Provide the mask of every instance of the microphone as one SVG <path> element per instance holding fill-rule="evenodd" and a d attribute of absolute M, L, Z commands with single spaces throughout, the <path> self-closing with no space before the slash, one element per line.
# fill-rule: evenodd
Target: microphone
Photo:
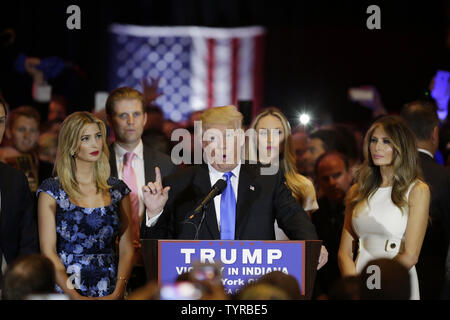
<path fill-rule="evenodd" d="M 227 185 L 226 181 L 222 179 L 219 179 L 213 186 L 211 190 L 208 194 L 202 201 L 195 209 L 193 214 L 188 218 L 191 219 L 203 209 L 213 198 L 222 193 L 225 189 Z"/>

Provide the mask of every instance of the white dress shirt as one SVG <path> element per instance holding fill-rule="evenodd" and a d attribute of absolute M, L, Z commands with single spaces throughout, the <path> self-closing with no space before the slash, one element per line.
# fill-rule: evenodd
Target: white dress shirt
<path fill-rule="evenodd" d="M 239 176 L 241 166 L 241 162 L 232 170 L 233 176 L 231 177 L 231 181 L 237 204 L 237 196 Z M 214 168 L 209 164 L 208 165 L 209 174 L 211 185 L 212 187 L 220 178 L 225 180 L 223 176 L 225 172 L 220 172 Z M 220 211 L 221 195 L 214 197 L 214 203 L 216 214 L 217 222 L 220 232 Z M 151 227 L 155 225 L 162 212 L 156 216 L 151 219 L 149 219 L 147 214 L 146 223 L 146 227 Z"/>
<path fill-rule="evenodd" d="M 237 196 L 239 176 L 241 166 L 240 162 L 232 171 L 233 175 L 231 178 L 231 182 L 237 203 Z M 224 173 L 217 170 L 209 164 L 208 163 L 209 175 L 212 187 L 219 179 L 221 179 L 225 180 L 224 176 L 223 178 Z M 216 211 L 217 222 L 220 232 L 220 210 L 221 198 L 222 194 L 215 197 L 214 200 L 215 211 Z"/>
<path fill-rule="evenodd" d="M 142 139 L 133 151 L 135 155 L 132 160 L 132 167 L 135 173 L 136 179 L 136 184 L 138 189 L 139 201 L 139 216 L 141 222 L 144 215 L 144 205 L 142 187 L 146 185 L 145 178 L 144 164 L 143 151 L 143 145 Z M 116 158 L 116 162 L 118 177 L 119 179 L 123 179 L 124 156 L 128 151 L 121 147 L 119 144 L 115 143 L 114 148 Z"/>
<path fill-rule="evenodd" d="M 424 153 L 428 155 L 432 158 L 434 159 L 434 155 L 429 151 L 425 149 L 420 148 L 416 149 L 420 152 Z"/>

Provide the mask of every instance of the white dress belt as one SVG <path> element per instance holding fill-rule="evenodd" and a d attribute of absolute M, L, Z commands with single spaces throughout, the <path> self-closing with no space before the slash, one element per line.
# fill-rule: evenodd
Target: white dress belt
<path fill-rule="evenodd" d="M 404 242 L 401 238 L 391 237 L 387 238 L 387 237 L 379 235 L 367 235 L 359 239 L 359 246 L 365 248 L 369 252 L 373 250 L 379 251 L 383 251 L 391 253 L 397 253 L 404 250 Z"/>

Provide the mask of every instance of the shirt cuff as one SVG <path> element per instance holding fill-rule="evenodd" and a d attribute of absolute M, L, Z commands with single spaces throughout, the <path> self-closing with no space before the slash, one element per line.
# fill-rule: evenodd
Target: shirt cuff
<path fill-rule="evenodd" d="M 149 227 L 153 227 L 157 222 L 159 218 L 163 212 L 163 210 L 157 215 L 152 218 L 149 219 L 148 216 L 148 209 L 146 209 L 146 226 Z"/>

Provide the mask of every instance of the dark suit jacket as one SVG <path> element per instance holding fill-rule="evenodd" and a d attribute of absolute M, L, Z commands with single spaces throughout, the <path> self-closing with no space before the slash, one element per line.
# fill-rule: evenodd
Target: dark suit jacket
<path fill-rule="evenodd" d="M 338 265 L 338 252 L 340 244 L 340 240 L 344 223 L 345 213 L 345 205 L 342 203 L 337 203 L 330 201 L 327 197 L 323 197 L 318 200 L 319 209 L 312 214 L 312 221 L 316 228 L 319 237 L 323 242 L 322 244 L 326 247 L 329 254 L 327 264 L 317 271 L 316 281 L 314 289 L 314 296 L 316 297 L 322 294 L 328 294 L 329 290 L 341 276 L 341 275 Z"/>
<path fill-rule="evenodd" d="M 260 175 L 260 165 L 241 164 L 239 176 L 236 217 L 235 240 L 275 240 L 274 225 L 275 218 L 290 239 L 316 240 L 317 236 L 314 226 L 303 209 L 295 200 L 285 185 L 284 177 L 280 170 L 276 175 Z M 163 181 L 163 186 L 170 186 L 169 199 L 162 214 L 154 227 L 148 228 L 143 222 L 141 230 L 142 237 L 152 239 L 194 239 L 196 230 L 193 224 L 198 225 L 202 214 L 195 216 L 190 223 L 183 223 L 186 218 L 209 192 L 211 188 L 209 173 L 207 165 L 196 165 L 191 167 L 180 170 Z M 213 200 L 207 207 L 204 221 L 199 231 L 198 239 L 220 239 L 220 235 Z"/>
<path fill-rule="evenodd" d="M 430 208 L 430 219 L 418 262 L 416 266 L 418 275 L 421 298 L 426 299 L 438 299 L 441 292 L 442 285 L 444 284 L 446 256 L 448 251 L 449 239 L 450 201 L 450 170 L 440 165 L 431 157 L 425 153 L 419 152 L 420 161 L 425 181 L 429 186 L 431 195 Z"/>
<path fill-rule="evenodd" d="M 155 181 L 155 166 L 158 166 L 161 172 L 161 175 L 163 178 L 174 172 L 177 168 L 177 166 L 173 164 L 169 156 L 158 151 L 149 146 L 144 143 L 143 148 L 144 163 L 145 179 L 146 183 Z M 116 159 L 114 148 L 114 144 L 109 145 L 110 156 L 109 160 L 110 162 L 111 172 L 111 176 L 118 177 Z"/>
<path fill-rule="evenodd" d="M 34 207 L 27 179 L 22 172 L 10 166 L 0 162 L 0 190 L 1 194 L 0 231 L 0 250 L 4 255 L 8 264 L 9 264 L 19 256 L 37 252 L 39 251 L 39 245 L 36 216 L 34 211 Z"/>

